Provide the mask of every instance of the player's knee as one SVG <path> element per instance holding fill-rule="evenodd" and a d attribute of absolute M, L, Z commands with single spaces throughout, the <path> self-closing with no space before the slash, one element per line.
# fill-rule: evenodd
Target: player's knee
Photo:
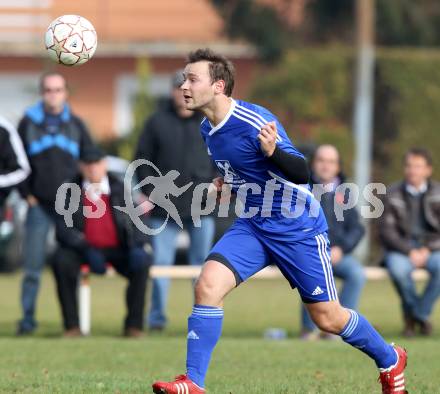
<path fill-rule="evenodd" d="M 196 299 L 199 298 L 203 297 L 207 290 L 205 285 L 203 282 L 202 278 L 198 278 L 195 284 L 194 289 L 195 297 Z"/>
<path fill-rule="evenodd" d="M 195 285 L 195 300 L 197 304 L 216 304 L 220 302 L 223 297 L 220 293 L 218 286 L 214 280 L 208 276 L 201 276 L 197 281 Z"/>

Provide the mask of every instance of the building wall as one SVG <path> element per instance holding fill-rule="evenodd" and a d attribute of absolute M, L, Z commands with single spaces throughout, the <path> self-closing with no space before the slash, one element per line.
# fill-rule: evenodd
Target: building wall
<path fill-rule="evenodd" d="M 146 0 L 39 0 L 0 0 L 0 111 L 16 124 L 26 107 L 38 99 L 38 78 L 43 70 L 56 69 L 67 77 L 71 92 L 71 103 L 74 111 L 84 118 L 97 139 L 107 139 L 128 133 L 131 127 L 131 114 L 132 98 L 137 89 L 136 70 L 137 58 L 148 56 L 151 64 L 151 79 L 149 89 L 153 95 L 163 95 L 170 91 L 170 75 L 184 64 L 184 56 L 188 51 L 200 46 L 219 45 L 220 50 L 236 59 L 238 75 L 235 95 L 240 98 L 246 95 L 253 68 L 253 57 L 243 44 L 232 45 L 223 37 L 223 22 L 210 0 L 164 0 L 158 1 Z M 79 14 L 90 20 L 98 32 L 98 49 L 92 60 L 77 68 L 57 66 L 49 61 L 43 43 L 44 34 L 49 23 L 55 18 L 64 14 Z"/>
<path fill-rule="evenodd" d="M 136 88 L 136 59 L 127 57 L 107 58 L 96 57 L 86 64 L 77 68 L 71 68 L 63 66 L 55 66 L 44 59 L 18 57 L 0 58 L 0 93 L 0 106 L 5 116 L 15 123 L 17 123 L 25 108 L 33 102 L 38 99 L 38 79 L 44 69 L 54 69 L 61 72 L 67 78 L 71 93 L 70 100 L 73 110 L 85 120 L 95 137 L 100 140 L 114 138 L 129 131 L 131 126 L 131 100 Z M 151 69 L 150 92 L 157 97 L 168 93 L 171 87 L 170 77 L 173 72 L 184 65 L 184 59 L 180 57 L 150 58 Z M 255 62 L 251 59 L 233 59 L 237 69 L 237 79 L 234 97 L 241 98 L 246 97 L 255 68 Z"/>
<path fill-rule="evenodd" d="M 0 42 L 15 41 L 39 41 L 44 31 L 52 20 L 59 16 L 66 14 L 76 14 L 81 15 L 90 20 L 98 32 L 98 39 L 102 41 L 122 42 L 145 41 L 175 41 L 186 42 L 195 40 L 203 42 L 221 39 L 223 25 L 222 20 L 209 0 L 163 0 L 159 1 L 151 0 L 14 0 L 1 0 L 0 5 Z"/>

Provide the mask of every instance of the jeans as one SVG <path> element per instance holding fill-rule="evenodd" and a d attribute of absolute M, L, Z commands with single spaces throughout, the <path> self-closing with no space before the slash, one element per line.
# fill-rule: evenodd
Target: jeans
<path fill-rule="evenodd" d="M 212 245 L 215 228 L 215 222 L 213 217 L 206 216 L 201 218 L 201 227 L 194 227 L 191 217 L 183 221 L 184 228 L 188 231 L 190 239 L 190 245 L 188 251 L 188 260 L 191 265 L 201 265 L 204 261 L 208 254 Z M 176 242 L 177 236 L 181 229 L 176 223 L 169 221 L 163 231 L 152 237 L 153 259 L 155 265 L 170 265 L 174 264 L 175 256 L 177 247 Z M 150 328 L 164 328 L 167 322 L 166 310 L 170 280 L 167 278 L 153 279 L 151 305 L 149 315 L 147 318 L 147 323 Z M 163 219 L 157 218 L 149 218 L 149 226 L 152 228 L 157 228 L 163 223 Z"/>
<path fill-rule="evenodd" d="M 364 286 L 366 279 L 362 265 L 351 255 L 348 254 L 343 256 L 340 262 L 332 266 L 333 270 L 334 276 L 343 280 L 344 281 L 339 297 L 340 302 L 344 307 L 356 310 L 359 302 L 361 292 Z M 302 310 L 302 331 L 312 331 L 316 329 L 316 327 L 305 307 L 303 305 Z"/>
<path fill-rule="evenodd" d="M 36 328 L 35 313 L 36 302 L 40 284 L 40 278 L 45 264 L 46 256 L 46 248 L 48 233 L 53 224 L 53 219 L 39 204 L 28 208 L 25 226 L 25 232 L 23 248 L 23 276 L 21 294 L 21 301 L 23 316 L 19 323 L 19 329 L 26 331 L 31 331 Z"/>
<path fill-rule="evenodd" d="M 385 262 L 394 284 L 400 296 L 402 305 L 402 309 L 404 317 L 409 317 L 424 321 L 428 320 L 430 316 L 435 303 L 440 294 L 440 251 L 431 253 L 425 268 L 430 275 L 430 279 L 425 289 L 421 295 L 417 294 L 414 281 L 411 275 L 414 268 L 407 255 L 396 252 L 390 252 L 386 254 Z"/>

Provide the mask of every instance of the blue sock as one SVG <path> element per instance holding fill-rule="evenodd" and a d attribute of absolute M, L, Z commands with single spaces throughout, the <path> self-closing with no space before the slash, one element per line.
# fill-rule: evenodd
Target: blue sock
<path fill-rule="evenodd" d="M 222 328 L 223 316 L 223 309 L 214 307 L 199 305 L 194 305 L 192 313 L 188 320 L 187 353 L 187 360 L 186 365 L 187 371 L 187 375 L 194 383 L 203 388 L 205 378 L 209 364 L 212 352 L 220 337 Z"/>
<path fill-rule="evenodd" d="M 339 334 L 345 342 L 357 348 L 371 357 L 375 361 L 378 368 L 389 368 L 397 363 L 397 354 L 392 345 L 386 343 L 381 336 L 363 316 L 352 310 L 348 309 L 351 315 L 350 319 L 340 334 Z"/>

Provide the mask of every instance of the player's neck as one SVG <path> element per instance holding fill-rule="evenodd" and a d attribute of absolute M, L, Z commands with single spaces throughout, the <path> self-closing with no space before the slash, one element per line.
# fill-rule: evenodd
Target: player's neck
<path fill-rule="evenodd" d="M 216 97 L 209 106 L 203 109 L 203 113 L 214 127 L 221 123 L 228 113 L 231 107 L 232 103 L 232 98 L 222 95 Z"/>

